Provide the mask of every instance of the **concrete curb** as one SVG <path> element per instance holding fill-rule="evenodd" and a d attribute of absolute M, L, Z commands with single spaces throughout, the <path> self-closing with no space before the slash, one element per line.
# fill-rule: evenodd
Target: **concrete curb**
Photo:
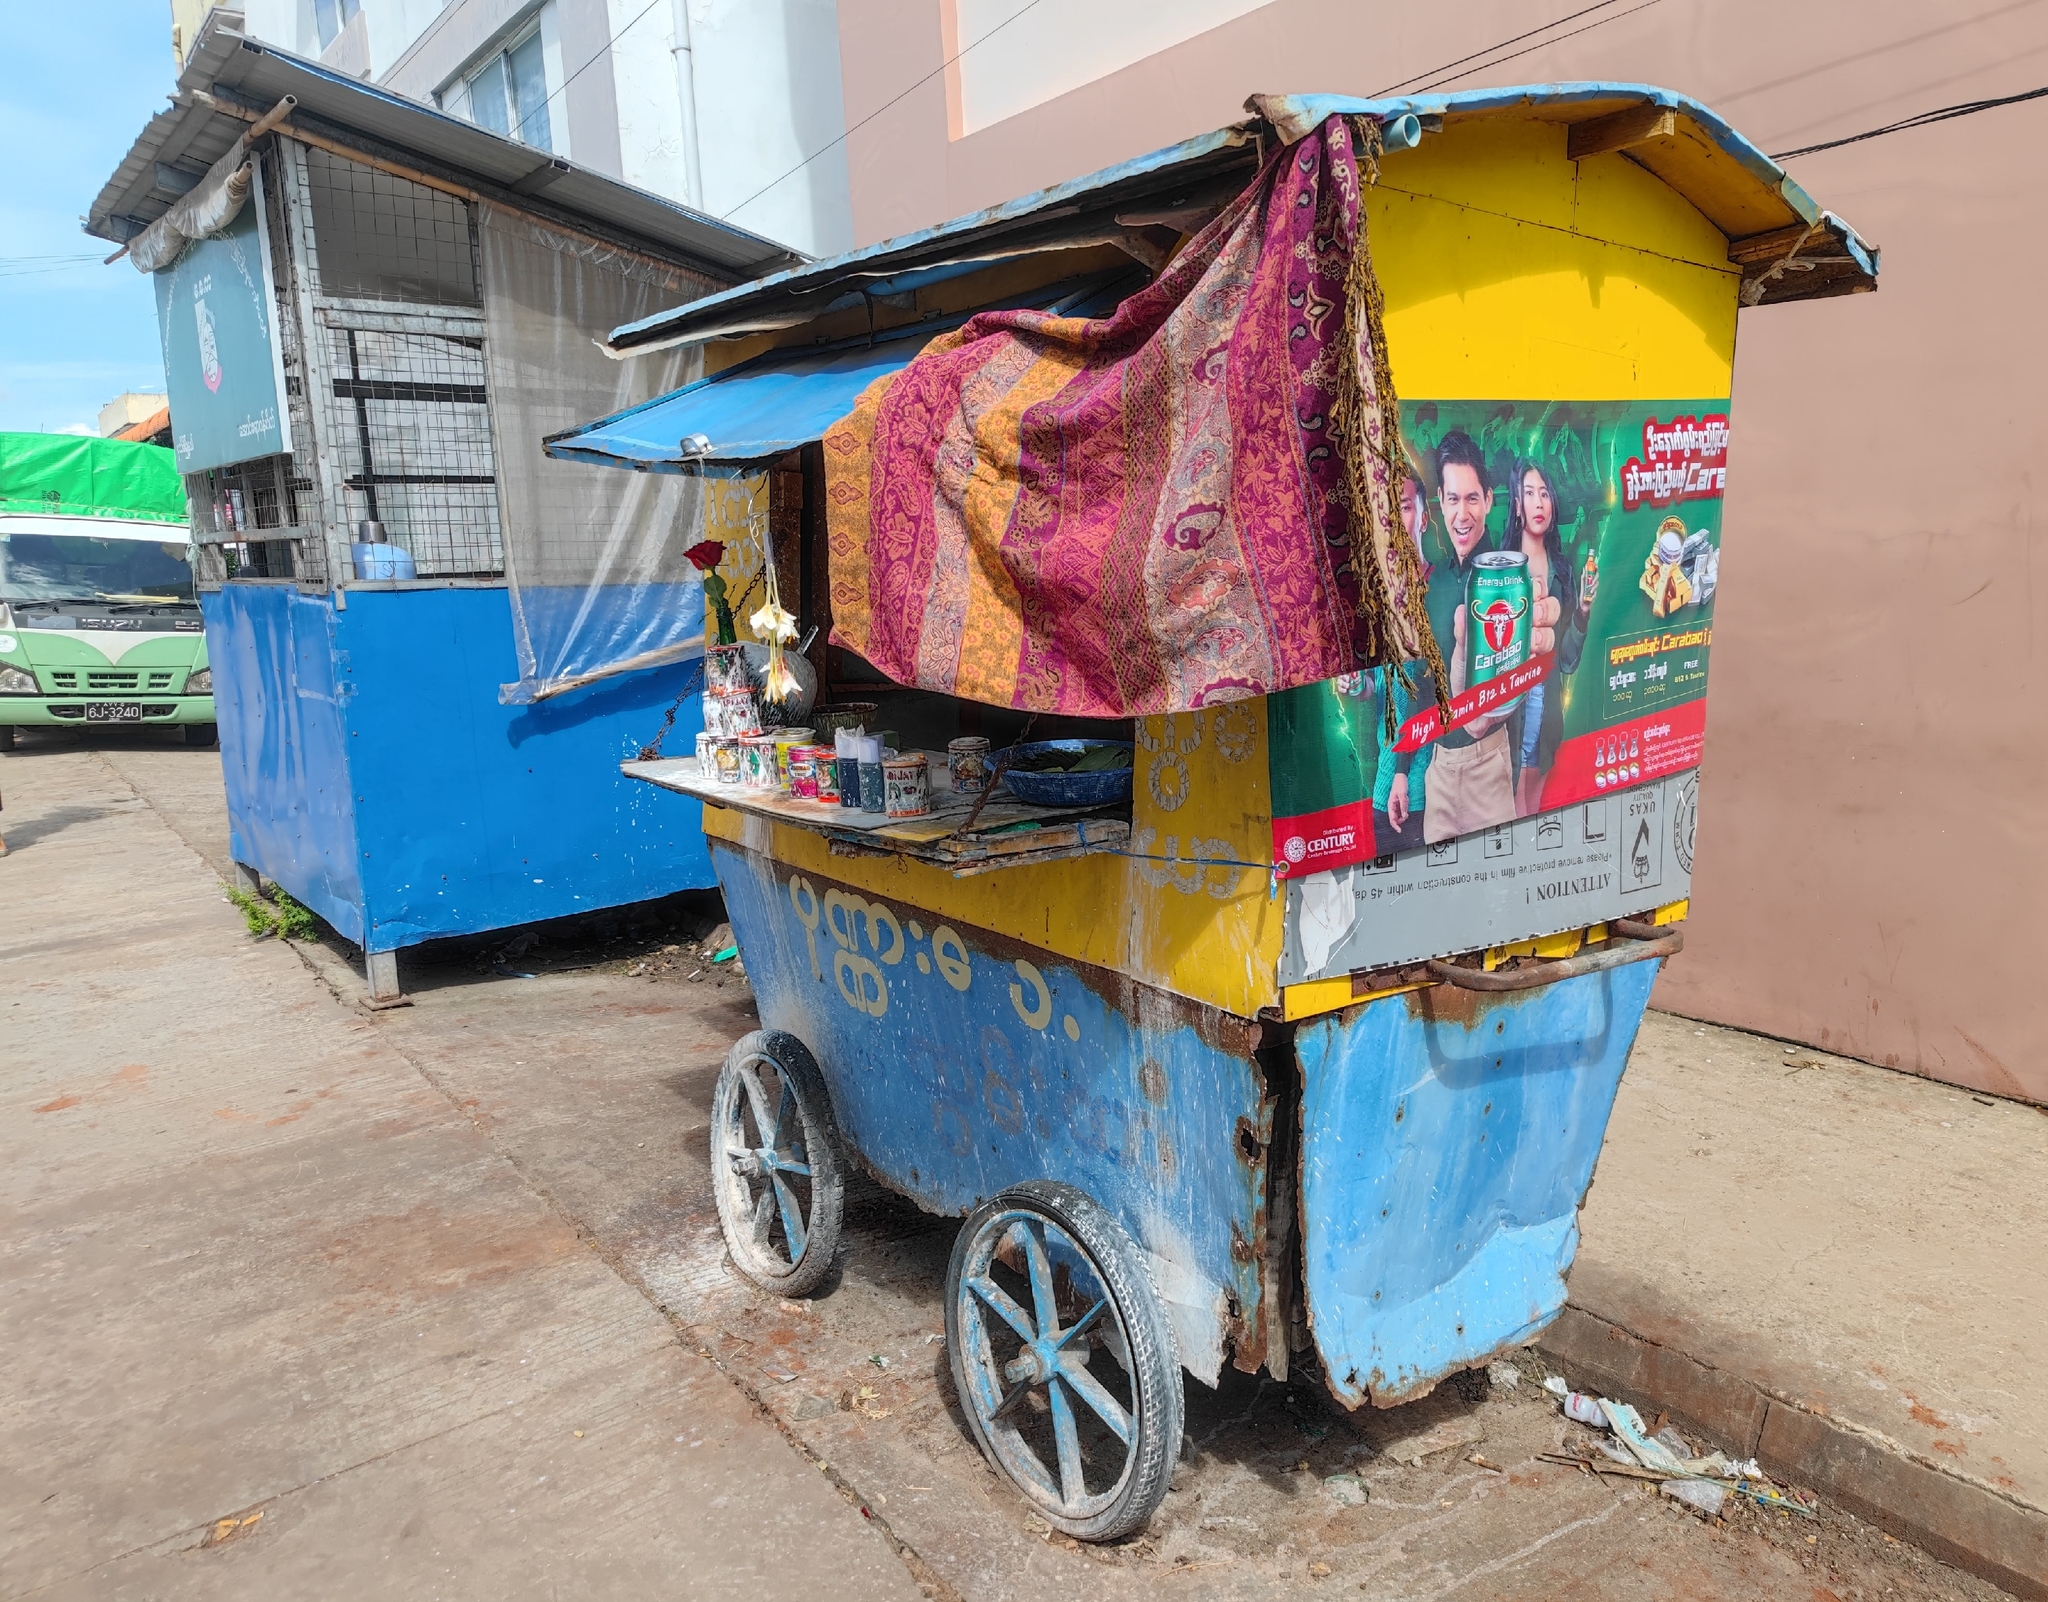
<path fill-rule="evenodd" d="M 1907 1454 L 1879 1436 L 1846 1427 L 1820 1410 L 1771 1393 L 1760 1382 L 1639 1334 L 1578 1305 L 1569 1305 L 1537 1343 L 1578 1387 L 1669 1413 L 1674 1421 L 1740 1457 L 1755 1456 L 1768 1473 L 1810 1490 L 1886 1531 L 2032 1602 L 2048 1602 L 2048 1516 Z"/>

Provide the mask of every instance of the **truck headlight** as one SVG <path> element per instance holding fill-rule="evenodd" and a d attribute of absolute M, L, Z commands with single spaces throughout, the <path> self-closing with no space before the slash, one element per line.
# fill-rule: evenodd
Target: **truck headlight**
<path fill-rule="evenodd" d="M 32 674 L 22 669 L 9 666 L 0 666 L 0 694 L 24 694 L 31 695 L 39 693 L 39 688 Z"/>
<path fill-rule="evenodd" d="M 184 693 L 191 695 L 211 695 L 213 688 L 210 668 L 202 668 L 191 673 L 186 680 Z"/>

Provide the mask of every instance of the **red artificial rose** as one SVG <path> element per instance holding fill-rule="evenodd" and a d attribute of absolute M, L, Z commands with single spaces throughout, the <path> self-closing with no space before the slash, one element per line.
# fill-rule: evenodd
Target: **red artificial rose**
<path fill-rule="evenodd" d="M 710 572 L 718 566 L 725 554 L 723 545 L 717 541 L 706 540 L 687 550 L 684 554 L 700 572 Z"/>

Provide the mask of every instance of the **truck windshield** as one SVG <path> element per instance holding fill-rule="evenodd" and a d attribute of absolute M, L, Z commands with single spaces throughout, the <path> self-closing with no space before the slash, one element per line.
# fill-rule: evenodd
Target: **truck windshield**
<path fill-rule="evenodd" d="M 145 604 L 195 600 L 193 579 L 184 544 L 137 539 L 18 533 L 0 537 L 0 599 L 16 602 L 55 601 L 135 602 Z"/>

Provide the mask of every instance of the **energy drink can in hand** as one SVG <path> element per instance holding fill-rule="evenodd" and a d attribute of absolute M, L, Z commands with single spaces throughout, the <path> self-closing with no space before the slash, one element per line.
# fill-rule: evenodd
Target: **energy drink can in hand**
<path fill-rule="evenodd" d="M 1528 661 L 1533 596 L 1527 556 L 1519 551 L 1491 551 L 1474 556 L 1467 588 L 1467 687 L 1471 689 L 1505 675 Z M 1505 711 L 1520 703 L 1520 697 L 1487 710 Z"/>

